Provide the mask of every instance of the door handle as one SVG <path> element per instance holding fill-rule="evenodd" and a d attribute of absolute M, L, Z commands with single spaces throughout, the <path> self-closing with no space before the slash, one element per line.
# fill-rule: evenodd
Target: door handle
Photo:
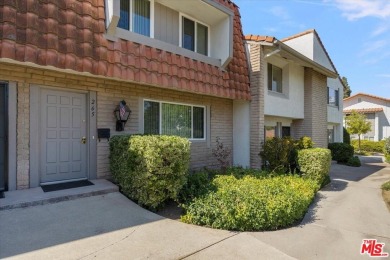
<path fill-rule="evenodd" d="M 81 142 L 82 144 L 86 144 L 87 140 L 86 137 L 82 137 Z"/>

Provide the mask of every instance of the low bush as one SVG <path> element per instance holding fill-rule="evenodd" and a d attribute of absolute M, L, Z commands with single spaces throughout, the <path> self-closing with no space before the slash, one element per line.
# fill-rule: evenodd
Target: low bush
<path fill-rule="evenodd" d="M 264 142 L 263 148 L 260 154 L 266 167 L 270 172 L 274 171 L 283 172 L 288 172 L 291 168 L 291 164 L 295 161 L 296 155 L 296 149 L 294 140 L 290 138 L 280 138 L 275 137 L 269 138 Z"/>
<path fill-rule="evenodd" d="M 199 171 L 201 172 L 196 172 L 188 175 L 187 181 L 183 187 L 182 188 L 179 194 L 179 201 L 182 203 L 187 203 L 198 197 L 200 197 L 208 192 L 212 189 L 211 181 L 213 177 L 214 176 L 211 176 L 209 172 L 205 171 Z"/>
<path fill-rule="evenodd" d="M 330 143 L 328 146 L 331 152 L 332 160 L 336 160 L 339 163 L 347 163 L 350 158 L 353 157 L 354 153 L 354 147 L 351 145 L 343 143 Z"/>
<path fill-rule="evenodd" d="M 347 144 L 351 144 L 351 140 L 350 135 L 346 128 L 344 126 L 343 128 L 343 143 Z"/>
<path fill-rule="evenodd" d="M 379 141 L 361 140 L 360 149 L 360 151 L 368 152 L 370 153 L 374 152 L 379 153 L 383 153 L 383 152 L 385 145 L 385 140 Z M 356 152 L 357 150 L 358 152 L 359 148 L 358 140 L 352 140 L 351 142 Z"/>
<path fill-rule="evenodd" d="M 390 181 L 387 182 L 383 184 L 382 185 L 381 187 L 383 190 L 390 191 Z"/>
<path fill-rule="evenodd" d="M 318 186 L 315 181 L 301 178 L 295 175 L 262 178 L 258 178 L 251 176 L 245 176 L 239 179 L 231 175 L 228 176 L 224 175 L 215 177 L 212 182 L 216 190 L 210 192 L 203 196 L 196 198 L 190 203 L 183 206 L 187 213 L 180 218 L 183 222 L 220 229 L 246 231 L 273 230 L 289 226 L 295 223 L 303 218 L 318 189 Z"/>
<path fill-rule="evenodd" d="M 313 147 L 314 143 L 310 137 L 305 136 L 298 140 L 294 140 L 288 137 L 280 138 L 275 137 L 267 139 L 264 144 L 262 150 L 260 154 L 265 164 L 265 168 L 269 171 L 275 173 L 286 173 L 290 172 L 294 173 L 297 168 L 297 154 L 299 150 L 304 149 L 308 149 Z"/>
<path fill-rule="evenodd" d="M 258 178 L 262 177 L 266 177 L 270 175 L 270 173 L 266 171 L 257 169 L 246 168 L 240 167 L 231 167 L 226 170 L 226 175 L 231 175 L 238 179 L 242 178 L 246 176 L 250 176 Z"/>
<path fill-rule="evenodd" d="M 390 137 L 387 138 L 383 140 L 384 144 L 383 151 L 385 154 L 390 154 Z"/>
<path fill-rule="evenodd" d="M 132 199 L 137 201 L 140 205 L 153 209 L 160 207 L 166 200 L 171 199 L 176 200 L 179 192 L 182 187 L 186 182 L 189 167 L 190 155 L 190 144 L 187 139 L 175 136 L 139 136 L 136 135 L 132 136 L 116 136 L 110 139 L 110 167 L 113 177 L 119 184 L 124 194 Z"/>
<path fill-rule="evenodd" d="M 355 157 L 352 157 L 348 160 L 347 165 L 353 167 L 360 167 L 361 165 L 361 164 L 360 160 L 358 156 L 353 156 Z"/>
<path fill-rule="evenodd" d="M 314 143 L 310 137 L 304 136 L 305 137 L 301 137 L 298 141 L 297 139 L 296 144 L 297 149 L 301 150 L 302 149 L 309 149 L 314 147 Z"/>
<path fill-rule="evenodd" d="M 385 162 L 390 163 L 390 154 L 385 154 Z"/>
<path fill-rule="evenodd" d="M 328 177 L 331 163 L 331 155 L 329 149 L 319 148 L 313 148 L 311 149 L 306 149 L 298 151 L 298 162 L 299 168 L 303 177 L 311 179 L 317 181 L 318 185 L 323 186 L 327 175 Z"/>

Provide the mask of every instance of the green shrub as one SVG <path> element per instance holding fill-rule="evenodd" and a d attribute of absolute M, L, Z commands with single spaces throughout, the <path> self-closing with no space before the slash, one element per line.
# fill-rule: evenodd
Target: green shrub
<path fill-rule="evenodd" d="M 347 144 L 351 144 L 351 140 L 350 135 L 346 128 L 344 126 L 343 128 L 343 143 Z"/>
<path fill-rule="evenodd" d="M 352 157 L 348 160 L 347 165 L 349 166 L 356 167 L 360 167 L 361 165 L 361 164 L 360 160 L 358 156 L 353 156 L 355 157 Z"/>
<path fill-rule="evenodd" d="M 285 172 L 289 172 L 296 160 L 296 146 L 295 141 L 290 138 L 279 138 L 275 137 L 273 138 L 269 138 L 264 142 L 263 149 L 260 154 L 266 167 L 269 171 Z"/>
<path fill-rule="evenodd" d="M 179 195 L 179 201 L 183 203 L 187 203 L 198 197 L 200 197 L 205 194 L 212 189 L 211 181 L 212 177 L 209 173 L 205 171 L 200 171 L 202 172 L 196 172 L 188 175 L 188 178 L 186 183 L 182 188 Z"/>
<path fill-rule="evenodd" d="M 383 152 L 385 145 L 385 140 L 379 141 L 361 140 L 360 151 L 369 152 L 383 153 Z M 359 150 L 358 144 L 358 140 L 352 140 L 351 142 L 355 150 Z"/>
<path fill-rule="evenodd" d="M 390 154 L 390 137 L 387 138 L 383 140 L 384 142 L 383 152 L 386 154 Z"/>
<path fill-rule="evenodd" d="M 194 200 L 185 206 L 186 214 L 180 218 L 183 222 L 220 229 L 246 231 L 273 230 L 289 226 L 295 223 L 303 218 L 308 208 L 316 193 L 318 186 L 315 181 L 303 179 L 297 176 L 281 176 L 269 178 L 258 178 L 251 176 L 246 176 L 240 179 L 231 176 L 217 176 L 213 181 L 216 190 Z"/>
<path fill-rule="evenodd" d="M 351 145 L 343 143 L 330 143 L 328 146 L 331 152 L 332 160 L 336 160 L 339 163 L 347 163 L 350 157 L 351 158 L 354 154 L 354 149 Z"/>
<path fill-rule="evenodd" d="M 155 209 L 162 205 L 168 199 L 176 199 L 181 188 L 186 182 L 189 167 L 190 155 L 190 144 L 187 139 L 175 136 L 151 136 L 126 136 L 114 137 L 110 139 L 110 167 L 113 177 L 119 184 L 124 194 L 132 199 L 136 200 L 139 204 L 147 207 L 151 209 Z"/>
<path fill-rule="evenodd" d="M 310 137 L 305 136 L 303 137 L 302 137 L 297 141 L 296 142 L 297 145 L 296 145 L 298 149 L 309 149 L 314 147 L 314 143 Z"/>
<path fill-rule="evenodd" d="M 304 178 L 308 178 L 314 180 L 321 186 L 323 185 L 327 175 L 329 175 L 329 173 L 331 162 L 331 153 L 328 149 L 320 148 L 314 148 L 310 149 L 306 149 L 298 151 L 298 164 L 300 168 L 301 173 Z"/>
<path fill-rule="evenodd" d="M 385 162 L 390 163 L 390 154 L 385 154 Z"/>
<path fill-rule="evenodd" d="M 383 184 L 382 185 L 381 187 L 383 190 L 390 191 L 390 181 L 387 182 Z"/>
<path fill-rule="evenodd" d="M 250 176 L 258 178 L 262 177 L 266 177 L 270 175 L 269 174 L 267 171 L 256 169 L 247 168 L 239 167 L 228 167 L 225 174 L 227 175 L 231 175 L 238 179 L 242 178 L 246 176 Z"/>

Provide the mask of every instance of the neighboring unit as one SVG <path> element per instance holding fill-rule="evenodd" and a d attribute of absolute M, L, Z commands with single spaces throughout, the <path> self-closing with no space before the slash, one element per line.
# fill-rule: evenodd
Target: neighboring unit
<path fill-rule="evenodd" d="M 385 138 L 390 137 L 390 99 L 363 93 L 359 93 L 345 99 L 344 100 L 344 114 L 345 116 L 349 114 L 354 111 L 365 114 L 366 118 L 371 124 L 371 131 L 363 135 L 362 134 L 362 139 L 375 141 L 379 141 Z M 357 138 L 357 136 L 353 134 L 352 138 Z"/>
<path fill-rule="evenodd" d="M 343 106 L 342 102 L 343 94 L 343 84 L 339 75 L 337 78 L 328 77 L 327 82 L 328 91 L 327 100 L 327 119 L 328 123 L 327 128 L 328 142 L 330 143 L 343 141 Z M 337 70 L 330 57 L 317 32 L 313 29 L 282 39 L 283 42 L 319 64 L 338 74 Z"/>
<path fill-rule="evenodd" d="M 255 156 L 261 148 L 261 143 L 268 137 L 279 137 L 290 136 L 296 139 L 305 136 L 311 137 L 317 147 L 327 147 L 328 142 L 327 125 L 328 120 L 327 116 L 328 78 L 338 78 L 337 72 L 315 61 L 273 37 L 248 35 L 246 39 L 250 55 L 251 83 L 251 167 L 261 167 L 260 158 Z"/>
<path fill-rule="evenodd" d="M 0 104 L 7 104 L 0 107 L 0 189 L 10 190 L 37 187 L 43 184 L 82 179 L 109 178 L 109 146 L 108 138 L 98 138 L 96 129 L 102 129 L 106 137 L 109 129 L 112 135 L 142 133 L 149 134 L 174 134 L 191 139 L 191 168 L 219 166 L 212 154 L 216 138 L 220 137 L 225 146 L 232 148 L 233 153 L 230 159 L 236 164 L 249 166 L 249 118 L 249 73 L 238 7 L 229 0 L 91 0 L 58 1 L 6 1 L 0 6 L 2 31 L 0 41 Z M 123 132 L 116 131 L 116 119 L 113 113 L 121 100 L 125 100 L 131 112 Z"/>

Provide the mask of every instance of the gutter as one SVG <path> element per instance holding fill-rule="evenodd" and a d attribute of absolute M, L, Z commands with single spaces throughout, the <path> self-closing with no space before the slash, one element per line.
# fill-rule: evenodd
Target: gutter
<path fill-rule="evenodd" d="M 308 67 L 312 68 L 316 71 L 330 78 L 336 78 L 340 76 L 335 72 L 323 66 L 309 58 L 292 48 L 282 42 L 276 39 L 272 45 L 278 48 L 265 56 L 267 58 L 283 50 L 298 59 L 303 61 L 303 62 L 308 64 L 307 68 Z"/>

